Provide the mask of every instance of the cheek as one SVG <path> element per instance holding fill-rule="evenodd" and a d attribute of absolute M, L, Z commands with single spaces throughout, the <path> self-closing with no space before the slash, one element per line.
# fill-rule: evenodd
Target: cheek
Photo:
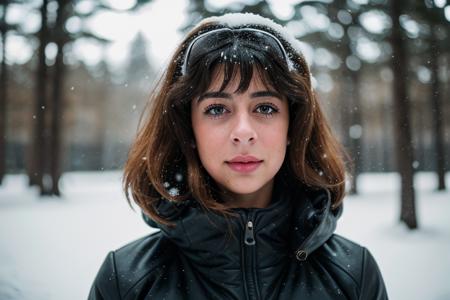
<path fill-rule="evenodd" d="M 206 149 L 214 147 L 221 141 L 222 135 L 221 130 L 213 128 L 211 125 L 206 122 L 200 120 L 200 121 L 193 123 L 193 129 L 197 146 L 197 147 Z"/>
<path fill-rule="evenodd" d="M 284 146 L 284 142 L 288 140 L 288 132 L 289 122 L 288 118 L 283 116 L 284 117 L 279 119 L 273 123 L 268 126 L 266 126 L 260 130 L 260 138 L 262 138 L 267 146 L 269 146 L 269 148 L 280 147 L 282 148 Z"/>
<path fill-rule="evenodd" d="M 285 140 L 287 140 L 287 126 L 276 126 L 272 127 L 269 127 L 262 131 L 261 137 L 265 137 L 263 138 L 268 142 L 272 141 L 274 144 L 273 146 L 279 146 L 279 143 L 275 143 Z"/>
<path fill-rule="evenodd" d="M 196 146 L 200 160 L 205 167 L 208 167 L 213 162 L 217 161 L 217 156 L 220 156 L 220 149 L 223 149 L 223 135 L 220 130 L 214 130 L 211 128 L 211 124 L 209 124 L 197 116 L 192 116 L 192 126 L 194 134 Z"/>
<path fill-rule="evenodd" d="M 199 130 L 196 135 L 196 142 L 197 150 L 201 160 L 205 165 L 205 162 L 212 158 L 212 156 L 214 156 L 216 145 L 217 147 L 218 142 L 215 136 L 211 134 L 209 130 Z"/>
<path fill-rule="evenodd" d="M 262 143 L 268 158 L 274 164 L 278 164 L 283 162 L 284 160 L 287 148 L 287 134 L 279 134 L 283 131 L 276 132 L 268 132 L 265 136 L 263 143 Z"/>

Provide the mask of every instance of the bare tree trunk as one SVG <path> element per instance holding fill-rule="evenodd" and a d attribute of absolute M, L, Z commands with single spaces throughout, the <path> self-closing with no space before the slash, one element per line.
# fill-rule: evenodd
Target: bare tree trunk
<path fill-rule="evenodd" d="M 51 155 L 50 162 L 50 172 L 52 184 L 51 187 L 51 194 L 53 195 L 60 196 L 59 185 L 59 180 L 61 176 L 61 168 L 60 164 L 61 150 L 61 137 L 62 113 L 62 102 L 63 102 L 61 90 L 61 85 L 64 81 L 63 75 L 64 77 L 63 54 L 63 49 L 58 44 L 58 53 L 56 57 L 54 73 L 53 86 L 51 117 L 50 151 Z"/>
<path fill-rule="evenodd" d="M 98 166 L 100 170 L 104 170 L 105 166 L 105 158 L 104 160 L 105 152 L 106 137 L 107 119 L 108 105 L 109 99 L 108 95 L 109 87 L 109 77 L 102 77 L 102 82 L 98 84 L 96 92 L 98 101 L 100 102 L 97 111 L 98 122 L 97 128 L 99 129 L 97 134 L 99 147 L 98 146 L 99 158 L 99 166 Z"/>
<path fill-rule="evenodd" d="M 349 131 L 351 124 L 351 99 L 353 91 L 353 88 L 351 84 L 350 73 L 351 71 L 347 69 L 345 65 L 343 67 L 343 75 L 340 79 L 340 84 L 339 103 L 338 103 L 340 111 L 339 116 L 339 120 L 342 139 L 341 143 L 342 142 L 345 148 L 349 153 L 348 161 L 345 161 L 349 168 L 350 176 L 353 177 L 353 171 L 354 163 L 352 154 L 350 150 L 351 139 L 349 135 Z M 345 60 L 345 53 L 344 58 Z"/>
<path fill-rule="evenodd" d="M 413 154 L 410 123 L 410 109 L 409 100 L 407 94 L 407 87 L 406 83 L 407 77 L 407 54 L 402 36 L 402 30 L 399 22 L 399 18 L 401 14 L 401 1 L 389 1 L 390 5 L 390 14 L 393 23 L 391 37 L 393 56 L 391 60 L 394 77 L 393 83 L 394 109 L 396 126 L 395 127 L 396 138 L 397 166 L 399 170 L 401 178 L 401 206 L 400 221 L 405 223 L 410 229 L 414 229 L 418 227 L 416 215 L 415 199 L 415 195 L 413 178 L 414 174 L 413 167 Z"/>
<path fill-rule="evenodd" d="M 32 146 L 28 149 L 29 155 L 29 166 L 28 170 L 29 176 L 29 181 L 30 185 L 38 185 L 42 195 L 47 194 L 43 179 L 45 169 L 46 155 L 45 147 L 46 143 L 45 120 L 45 112 L 47 101 L 47 95 L 46 91 L 47 87 L 47 74 L 48 68 L 45 61 L 46 60 L 45 51 L 49 38 L 47 18 L 47 8 L 48 0 L 43 0 L 43 2 L 40 10 L 41 16 L 41 28 L 38 35 L 39 37 L 38 60 L 38 69 L 36 73 L 36 100 L 35 113 L 33 117 L 33 135 Z"/>
<path fill-rule="evenodd" d="M 341 88 L 340 87 L 339 100 L 338 104 L 340 110 L 339 117 L 340 128 L 342 136 L 342 142 L 346 149 L 349 145 L 349 135 L 350 119 L 349 115 L 350 115 L 351 104 L 349 100 L 349 96 L 350 98 L 352 93 L 351 88 L 353 87 L 349 84 L 350 78 L 349 80 L 348 70 L 344 69 L 342 78 L 340 78 Z M 346 68 L 344 64 L 344 68 Z"/>
<path fill-rule="evenodd" d="M 438 43 L 434 35 L 434 25 L 431 28 L 431 36 L 430 45 L 431 51 L 430 64 L 432 76 L 432 95 L 431 100 L 432 110 L 431 108 L 433 125 L 435 135 L 434 136 L 437 177 L 438 177 L 438 190 L 446 190 L 445 179 L 445 165 L 444 140 L 443 130 L 444 124 L 443 113 L 441 101 L 441 89 L 438 75 L 439 65 L 438 67 L 439 51 Z"/>
<path fill-rule="evenodd" d="M 413 119 L 415 122 L 415 132 L 416 139 L 415 137 L 416 142 L 415 153 L 415 159 L 418 163 L 417 167 L 413 165 L 416 172 L 419 166 L 425 168 L 426 168 L 427 164 L 426 154 L 427 150 L 426 140 L 427 130 L 426 125 L 428 120 L 424 120 L 425 116 L 422 112 L 422 105 L 420 102 L 418 105 L 420 109 L 418 110 L 416 109 L 413 114 Z"/>
<path fill-rule="evenodd" d="M 343 128 L 344 144 L 349 152 L 351 163 L 351 181 L 350 194 L 357 194 L 357 181 L 360 170 L 361 157 L 360 146 L 361 137 L 359 131 L 361 124 L 359 98 L 359 86 L 358 73 L 361 70 L 353 70 L 345 64 L 343 64 L 344 74 L 343 78 L 342 78 L 344 89 L 343 93 L 341 93 L 342 101 L 341 123 Z M 341 49 L 340 54 L 343 61 L 352 56 L 353 52 L 351 46 L 351 41 L 350 37 L 346 36 L 344 42 L 346 46 Z M 334 9 L 333 15 L 338 15 L 339 6 L 345 6 L 345 1 L 338 1 L 336 9 Z M 345 26 L 346 30 L 350 27 L 349 26 Z"/>
<path fill-rule="evenodd" d="M 362 129 L 362 125 L 361 108 L 359 92 L 359 74 L 356 72 L 351 72 L 351 83 L 353 87 L 353 93 L 351 97 L 352 101 L 351 116 L 351 127 L 352 133 L 350 137 L 350 149 L 352 157 L 354 161 L 352 181 L 350 192 L 352 194 L 357 194 L 358 192 L 357 180 L 360 173 L 361 173 L 362 155 L 362 151 L 361 134 L 363 133 L 358 131 Z"/>
<path fill-rule="evenodd" d="M 50 172 L 52 183 L 51 194 L 53 195 L 60 196 L 59 181 L 62 172 L 61 167 L 61 139 L 63 112 L 63 105 L 64 99 L 63 88 L 65 80 L 65 67 L 63 59 L 64 53 L 64 46 L 66 42 L 66 35 L 64 30 L 64 26 L 68 16 L 67 14 L 69 1 L 65 0 L 58 0 L 58 8 L 55 26 L 55 39 L 57 47 L 57 54 L 55 60 L 54 71 L 53 75 L 51 120 L 50 149 L 51 157 Z"/>
<path fill-rule="evenodd" d="M 8 73 L 6 62 L 6 41 L 7 29 L 6 18 L 8 2 L 3 3 L 3 13 L 0 25 L 1 34 L 2 52 L 1 72 L 0 83 L 0 185 L 3 181 L 3 178 L 6 172 L 6 124 L 7 126 L 6 117 L 6 110 L 8 98 L 7 89 L 8 89 L 7 82 L 7 71 Z"/>

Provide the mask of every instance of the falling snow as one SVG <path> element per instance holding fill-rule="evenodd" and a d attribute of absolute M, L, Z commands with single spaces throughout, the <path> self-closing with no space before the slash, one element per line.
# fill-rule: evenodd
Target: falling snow
<path fill-rule="evenodd" d="M 178 196 L 179 194 L 179 189 L 174 187 L 170 189 L 169 189 L 168 193 L 170 194 L 168 195 L 174 196 Z"/>
<path fill-rule="evenodd" d="M 178 173 L 176 173 L 175 177 L 176 181 L 180 182 L 184 179 L 183 178 L 182 174 Z"/>

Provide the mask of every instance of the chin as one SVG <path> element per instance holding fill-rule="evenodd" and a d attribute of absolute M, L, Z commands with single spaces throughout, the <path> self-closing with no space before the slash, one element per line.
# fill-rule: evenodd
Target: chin
<path fill-rule="evenodd" d="M 261 182 L 255 183 L 246 182 L 242 180 L 238 183 L 234 184 L 231 183 L 227 185 L 224 185 L 224 188 L 234 194 L 245 195 L 254 193 L 261 189 L 264 185 L 265 184 Z"/>

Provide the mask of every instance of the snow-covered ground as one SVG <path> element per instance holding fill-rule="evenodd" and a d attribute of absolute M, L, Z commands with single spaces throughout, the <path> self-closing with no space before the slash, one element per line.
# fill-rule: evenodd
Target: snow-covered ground
<path fill-rule="evenodd" d="M 0 299 L 65 300 L 77 300 L 86 298 L 91 284 L 102 261 L 109 250 L 117 248 L 129 241 L 149 233 L 150 229 L 142 222 L 138 209 L 132 211 L 124 199 L 120 184 L 121 172 L 86 173 L 65 173 L 61 187 L 64 194 L 63 199 L 37 197 L 37 190 L 27 188 L 27 178 L 21 175 L 6 176 L 5 183 L 0 188 Z M 434 192 L 435 176 L 429 173 L 419 173 L 416 177 L 418 218 L 420 229 L 411 233 L 397 222 L 399 211 L 398 189 L 399 179 L 396 174 L 365 174 L 360 177 L 361 195 L 347 197 L 343 216 L 339 223 L 337 232 L 368 247 L 378 261 L 387 286 L 390 299 L 426 300 L 450 300 L 450 192 Z M 450 186 L 450 174 L 447 174 L 447 185 Z"/>

